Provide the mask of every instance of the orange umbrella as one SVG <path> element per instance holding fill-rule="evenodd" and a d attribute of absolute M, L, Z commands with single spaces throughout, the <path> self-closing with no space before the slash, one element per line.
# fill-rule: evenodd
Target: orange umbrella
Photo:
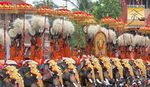
<path fill-rule="evenodd" d="M 14 6 L 11 2 L 0 2 L 0 13 L 5 13 L 9 14 L 10 13 L 14 13 L 15 11 L 14 12 L 15 8 L 15 4 Z"/>
<path fill-rule="evenodd" d="M 99 21 L 104 24 L 109 24 L 113 18 L 111 16 L 107 16 L 103 18 Z"/>
<path fill-rule="evenodd" d="M 54 16 L 56 14 L 55 10 L 52 9 L 47 6 L 42 6 L 37 9 L 37 14 L 45 16 Z"/>
<path fill-rule="evenodd" d="M 20 4 L 16 4 L 16 9 L 17 13 L 22 14 L 20 13 L 24 14 L 27 13 L 25 14 L 30 14 L 35 13 L 35 9 L 31 4 L 25 3 L 18 3 Z"/>
<path fill-rule="evenodd" d="M 4 35 L 4 52 L 6 52 L 6 30 L 7 32 L 6 27 L 6 15 L 4 14 L 10 14 L 15 13 L 14 9 L 15 11 L 15 7 L 12 3 L 8 2 L 0 2 L 0 12 L 2 15 L 3 21 Z M 7 59 L 6 58 L 6 53 L 4 53 L 5 62 L 4 62 L 5 64 Z"/>
<path fill-rule="evenodd" d="M 64 17 L 70 17 L 72 14 L 73 13 L 69 10 L 65 8 L 59 8 L 61 9 L 56 9 L 56 16 L 61 17 L 61 16 Z"/>
<path fill-rule="evenodd" d="M 91 14 L 86 13 L 86 17 L 87 16 L 85 20 L 81 21 L 82 25 L 83 25 L 96 24 L 95 17 Z"/>
<path fill-rule="evenodd" d="M 82 11 L 76 11 L 74 12 L 73 13 L 73 14 L 71 18 L 71 19 L 79 22 L 84 21 L 87 17 L 87 13 L 86 13 Z"/>
<path fill-rule="evenodd" d="M 138 31 L 144 34 L 150 34 L 150 26 L 143 26 L 145 27 L 141 27 Z"/>

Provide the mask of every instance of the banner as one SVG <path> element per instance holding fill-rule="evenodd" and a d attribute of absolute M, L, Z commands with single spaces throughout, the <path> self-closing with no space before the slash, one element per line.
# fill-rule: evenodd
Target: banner
<path fill-rule="evenodd" d="M 128 6 L 128 13 L 127 11 L 128 15 L 127 19 L 128 17 L 128 20 L 137 20 L 145 17 L 144 10 L 144 6 Z"/>
<path fill-rule="evenodd" d="M 132 26 L 136 26 L 136 25 L 140 26 L 144 26 L 145 25 L 145 21 L 144 23 L 145 19 L 145 13 L 144 15 L 145 12 L 144 11 L 145 9 L 143 5 L 138 6 L 140 5 L 135 5 L 133 6 L 128 6 L 127 15 L 128 25 Z"/>

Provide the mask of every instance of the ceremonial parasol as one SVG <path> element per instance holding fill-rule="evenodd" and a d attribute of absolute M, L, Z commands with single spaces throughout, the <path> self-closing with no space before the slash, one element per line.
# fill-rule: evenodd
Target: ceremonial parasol
<path fill-rule="evenodd" d="M 142 33 L 143 34 L 150 34 L 150 26 L 143 26 L 145 27 L 141 27 L 138 31 Z"/>
<path fill-rule="evenodd" d="M 55 16 L 56 13 L 55 10 L 52 9 L 47 6 L 42 6 L 38 8 L 36 12 L 37 12 L 37 14 L 44 16 L 48 16 L 52 17 Z"/>
<path fill-rule="evenodd" d="M 25 3 L 18 3 L 20 4 L 16 4 L 16 10 L 17 12 L 15 13 L 20 14 L 34 14 L 35 13 L 35 9 L 31 4 Z"/>
<path fill-rule="evenodd" d="M 143 36 L 145 36 L 150 34 L 150 26 L 145 26 L 143 27 L 142 27 L 137 31 L 143 34 L 145 35 Z M 147 47 L 146 42 L 147 43 L 149 43 L 147 39 L 148 39 L 148 37 L 146 38 L 147 37 L 143 38 L 144 40 L 144 42 L 141 42 L 146 44 L 144 44 L 145 46 L 146 47 Z M 146 53 L 148 52 L 144 52 L 144 56 Z"/>
<path fill-rule="evenodd" d="M 78 49 L 80 49 L 80 43 L 81 39 L 80 34 L 80 30 L 79 30 L 83 22 L 86 21 L 87 17 L 87 13 L 82 11 L 76 11 L 72 13 L 74 14 L 69 18 L 72 20 L 76 22 L 78 31 L 78 45 L 77 43 Z"/>
<path fill-rule="evenodd" d="M 72 14 L 73 13 L 69 10 L 63 7 L 64 8 L 60 8 L 55 10 L 56 12 L 55 16 L 56 15 L 58 17 L 70 17 Z"/>
<path fill-rule="evenodd" d="M 20 62 L 20 60 L 25 60 L 24 59 L 25 52 L 24 54 L 25 48 L 25 42 L 26 34 L 25 36 L 26 26 L 26 17 L 25 19 L 27 13 L 28 14 L 34 14 L 36 10 L 35 9 L 32 5 L 24 2 L 20 3 L 19 3 L 15 5 L 16 11 L 15 11 L 17 15 L 21 15 L 19 14 L 23 15 L 23 20 L 22 24 L 23 22 L 22 29 L 22 40 L 24 41 L 19 41 L 22 43 L 19 44 L 21 48 L 19 48 L 23 51 L 19 51 L 17 52 L 21 54 L 17 55 L 17 57 L 20 59 L 18 60 L 17 58 L 16 61 Z M 20 58 L 19 55 L 22 55 Z"/>
<path fill-rule="evenodd" d="M 7 53 L 6 48 L 6 30 L 7 32 L 6 28 L 7 30 L 6 25 L 6 14 L 10 14 L 15 13 L 15 9 L 16 11 L 15 6 L 16 5 L 11 4 L 13 3 L 7 2 L 0 2 L 0 12 L 2 15 L 3 22 L 4 36 L 4 46 L 5 56 L 4 54 L 5 58 L 5 62 L 4 62 L 5 64 L 7 59 L 6 58 L 6 51 Z"/>
<path fill-rule="evenodd" d="M 81 24 L 87 26 L 85 25 L 96 24 L 98 23 L 95 21 L 95 17 L 91 14 L 86 13 L 86 17 L 87 16 L 85 20 L 81 21 Z"/>

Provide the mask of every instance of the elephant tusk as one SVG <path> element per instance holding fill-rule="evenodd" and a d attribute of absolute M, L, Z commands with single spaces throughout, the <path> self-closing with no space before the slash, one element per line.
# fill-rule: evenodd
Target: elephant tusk
<path fill-rule="evenodd" d="M 92 79 L 89 79 L 90 82 L 93 83 Z"/>
<path fill-rule="evenodd" d="M 78 87 L 74 82 L 73 81 L 73 85 L 76 87 Z"/>
<path fill-rule="evenodd" d="M 102 84 L 102 82 L 98 79 L 95 80 L 100 84 Z"/>

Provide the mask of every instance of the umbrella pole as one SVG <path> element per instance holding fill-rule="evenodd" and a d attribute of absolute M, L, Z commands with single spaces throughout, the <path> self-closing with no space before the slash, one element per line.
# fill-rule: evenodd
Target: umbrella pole
<path fill-rule="evenodd" d="M 45 28 L 46 24 L 46 17 L 45 15 L 44 22 L 43 29 L 44 27 L 43 36 L 43 57 L 44 59 L 44 54 L 45 50 L 44 52 L 45 48 L 45 40 L 46 34 L 45 36 L 46 26 Z"/>
<path fill-rule="evenodd" d="M 5 50 L 4 54 L 5 52 L 4 57 L 5 58 L 4 65 L 5 65 L 7 60 L 6 55 L 7 51 L 6 50 L 6 16 L 7 15 L 3 14 L 3 23 L 4 27 L 3 25 L 4 31 L 4 52 Z"/>
<path fill-rule="evenodd" d="M 24 47 L 25 43 L 25 20 L 26 22 L 25 18 L 25 14 L 24 13 L 23 25 L 23 42 L 21 43 L 24 43 L 20 45 L 24 48 L 26 47 Z M 24 58 L 24 54 L 26 53 L 21 54 L 23 55 L 23 60 Z M 24 50 L 25 52 L 25 49 Z"/>
<path fill-rule="evenodd" d="M 108 55 L 109 59 L 111 55 L 110 54 L 111 49 L 110 44 L 110 33 L 108 29 L 108 53 L 109 51 Z"/>

